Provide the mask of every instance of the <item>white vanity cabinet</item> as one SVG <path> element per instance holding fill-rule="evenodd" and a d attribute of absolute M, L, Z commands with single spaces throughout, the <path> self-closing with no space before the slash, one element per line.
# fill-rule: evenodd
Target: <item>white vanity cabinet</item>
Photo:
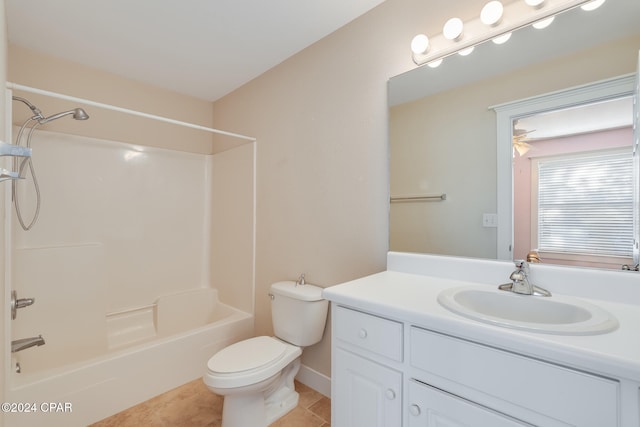
<path fill-rule="evenodd" d="M 571 426 L 590 427 L 614 427 L 624 425 L 620 420 L 620 382 L 615 379 L 607 378 L 479 343 L 432 331 L 422 325 L 383 318 L 384 313 L 367 313 L 334 303 L 332 307 L 333 322 L 332 355 L 332 427 L 378 427 L 386 426 L 431 427 L 435 426 L 498 427 L 532 426 L 549 427 Z"/>
<path fill-rule="evenodd" d="M 511 262 L 413 254 L 388 253 L 388 270 L 324 289 L 323 296 L 332 303 L 332 427 L 386 426 L 403 427 L 517 427 L 640 427 L 640 276 L 626 272 L 601 271 L 540 265 L 535 265 L 535 282 L 555 295 L 578 299 L 601 308 L 617 318 L 618 327 L 605 333 L 579 334 L 543 333 L 496 325 L 462 316 L 442 305 L 437 298 L 452 289 L 475 286 L 479 289 L 493 289 L 514 271 Z"/>
<path fill-rule="evenodd" d="M 357 311 L 334 305 L 332 309 L 333 322 L 332 361 L 332 426 L 357 427 L 396 427 L 402 424 L 402 402 L 403 374 L 398 368 L 403 360 L 403 324 Z"/>

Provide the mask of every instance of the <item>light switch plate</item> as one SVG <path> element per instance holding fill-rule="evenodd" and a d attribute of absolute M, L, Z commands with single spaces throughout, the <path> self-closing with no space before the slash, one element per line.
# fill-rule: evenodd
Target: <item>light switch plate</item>
<path fill-rule="evenodd" d="M 483 216 L 483 227 L 485 227 L 496 228 L 498 224 L 497 214 L 489 213 L 484 213 Z"/>

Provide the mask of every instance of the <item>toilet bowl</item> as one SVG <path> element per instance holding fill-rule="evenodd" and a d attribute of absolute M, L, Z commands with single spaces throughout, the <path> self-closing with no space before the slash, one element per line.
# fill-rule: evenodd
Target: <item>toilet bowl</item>
<path fill-rule="evenodd" d="M 266 427 L 297 406 L 299 397 L 294 386 L 294 379 L 300 368 L 300 358 L 303 346 L 314 344 L 321 340 L 326 320 L 328 302 L 321 297 L 322 288 L 312 285 L 293 282 L 279 282 L 271 285 L 272 314 L 275 337 L 260 336 L 239 342 L 223 349 L 210 358 L 203 380 L 210 391 L 224 397 L 222 427 Z"/>
<path fill-rule="evenodd" d="M 224 349 L 212 357 L 207 364 L 207 373 L 204 377 L 204 382 L 211 391 L 225 398 L 223 412 L 223 427 L 250 426 L 262 427 L 268 425 L 297 406 L 299 396 L 294 387 L 294 378 L 299 369 L 302 350 L 298 347 L 284 342 L 274 337 L 261 336 L 239 342 Z"/>

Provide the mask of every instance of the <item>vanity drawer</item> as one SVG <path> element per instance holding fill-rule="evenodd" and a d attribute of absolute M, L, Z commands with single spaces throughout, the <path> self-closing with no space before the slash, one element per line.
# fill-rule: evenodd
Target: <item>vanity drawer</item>
<path fill-rule="evenodd" d="M 526 424 L 500 413 L 440 390 L 411 379 L 408 386 L 408 423 L 408 427 L 441 426 L 453 427 L 470 426 L 511 427 L 531 427 L 530 423 Z"/>
<path fill-rule="evenodd" d="M 334 333 L 336 338 L 340 340 L 366 350 L 393 360 L 401 362 L 403 351 L 402 347 L 403 339 L 403 324 L 398 322 L 367 314 L 339 306 L 337 306 L 334 312 L 335 319 L 334 323 L 335 327 Z"/>
<path fill-rule="evenodd" d="M 447 388 L 452 392 L 539 426 L 554 425 L 572 425 L 586 427 L 618 426 L 618 407 L 619 383 L 613 380 L 589 374 L 506 351 L 414 327 L 410 331 L 411 337 L 410 365 L 428 374 L 424 380 L 437 387 Z"/>

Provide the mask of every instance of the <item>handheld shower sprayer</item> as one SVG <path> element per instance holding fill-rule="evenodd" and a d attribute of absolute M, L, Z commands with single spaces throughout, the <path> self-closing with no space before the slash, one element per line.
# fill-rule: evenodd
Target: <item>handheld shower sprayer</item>
<path fill-rule="evenodd" d="M 12 195 L 18 221 L 25 232 L 30 230 L 37 220 L 39 215 L 41 198 L 39 186 L 35 171 L 31 157 L 27 157 L 18 165 L 14 165 L 18 168 L 17 177 L 12 182 Z M 15 145 L 21 146 L 23 132 L 28 128 L 26 142 L 26 147 L 30 149 L 31 145 L 31 138 L 34 130 L 39 126 L 50 122 L 71 114 L 75 120 L 87 120 L 89 116 L 84 109 L 79 108 L 59 113 L 46 117 L 42 114 L 40 110 L 27 100 L 17 96 L 12 96 L 12 100 L 20 101 L 29 107 L 34 115 L 23 122 L 18 132 Z M 20 208 L 19 198 L 16 188 L 17 182 L 17 178 L 23 178 L 23 172 L 27 166 L 32 175 L 34 188 L 36 196 L 36 205 L 34 214 L 29 224 L 25 224 Z"/>
<path fill-rule="evenodd" d="M 73 119 L 78 120 L 85 120 L 89 119 L 89 116 L 84 109 L 80 108 L 76 108 L 65 112 L 58 113 L 48 117 L 39 119 L 38 121 L 41 125 L 60 118 L 67 115 L 72 115 Z"/>
<path fill-rule="evenodd" d="M 68 115 L 72 115 L 75 120 L 86 120 L 90 117 L 83 108 L 75 108 L 75 109 L 59 113 L 53 115 L 45 118 L 41 111 L 34 105 L 30 102 L 24 98 L 16 96 L 12 96 L 12 100 L 20 101 L 29 107 L 35 115 L 30 120 L 36 120 L 41 125 L 58 119 L 64 116 Z"/>

